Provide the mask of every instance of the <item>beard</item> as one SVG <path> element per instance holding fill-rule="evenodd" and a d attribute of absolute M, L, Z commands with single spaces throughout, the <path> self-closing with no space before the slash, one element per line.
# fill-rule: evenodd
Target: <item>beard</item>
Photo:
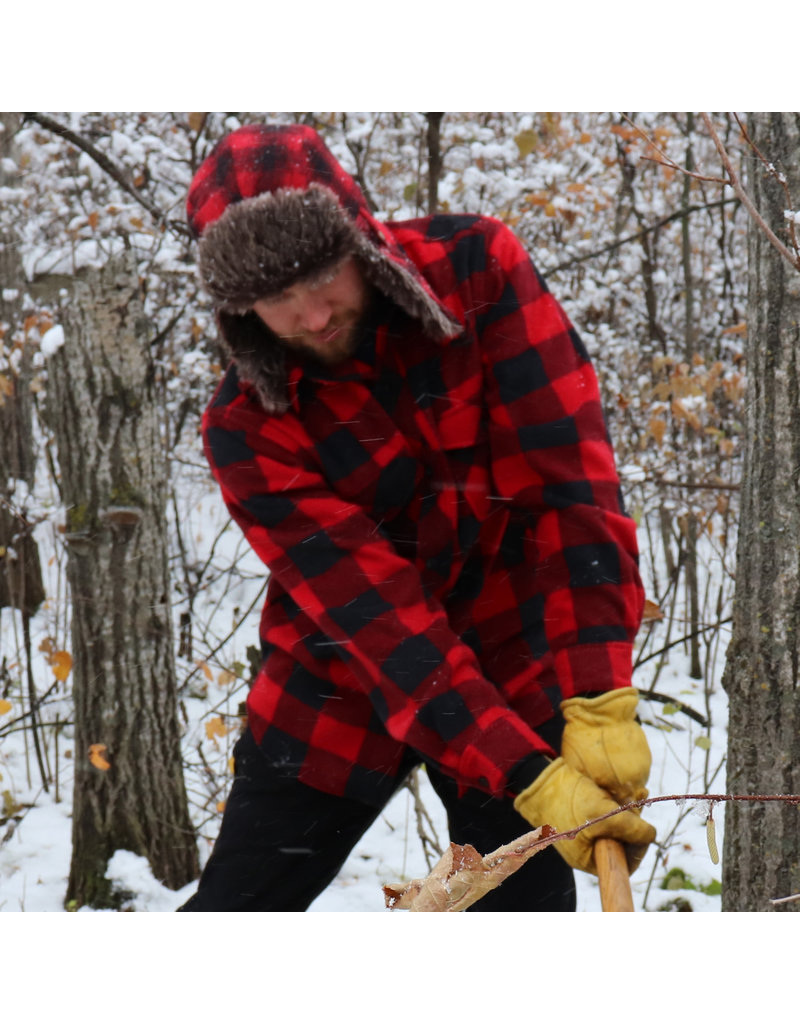
<path fill-rule="evenodd" d="M 314 360 L 327 366 L 333 366 L 351 357 L 357 347 L 360 334 L 360 321 L 351 319 L 317 334 L 307 333 L 281 337 L 283 344 L 297 355 Z"/>
<path fill-rule="evenodd" d="M 362 337 L 365 325 L 374 307 L 374 296 L 371 296 L 364 309 L 353 310 L 342 313 L 321 332 L 306 332 L 279 337 L 281 342 L 291 351 L 301 357 L 328 367 L 339 365 L 352 357 L 358 347 Z"/>

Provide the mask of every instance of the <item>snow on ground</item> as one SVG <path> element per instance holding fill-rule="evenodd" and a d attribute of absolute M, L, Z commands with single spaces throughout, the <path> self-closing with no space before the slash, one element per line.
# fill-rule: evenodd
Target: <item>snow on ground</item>
<path fill-rule="evenodd" d="M 60 784 L 61 802 L 41 792 L 16 790 L 18 803 L 36 805 L 24 810 L 20 821 L 10 823 L 0 841 L 0 912 L 62 912 L 70 854 L 70 796 L 69 761 L 65 761 Z M 632 880 L 636 908 L 655 911 L 678 900 L 687 901 L 693 911 L 709 912 L 720 911 L 719 884 L 722 866 L 712 864 L 706 842 L 707 802 L 687 801 L 684 805 L 671 801 L 651 805 L 644 814 L 657 828 L 659 841 L 669 846 L 667 866 L 657 865 L 653 849 Z M 313 904 L 311 912 L 385 912 L 382 888 L 429 874 L 418 830 L 410 791 L 401 790 L 353 851 L 336 880 Z M 706 751 L 695 742 L 705 731 L 683 715 L 671 715 L 672 731 L 646 725 L 654 760 L 650 783 L 650 797 L 706 792 L 702 785 Z M 145 860 L 126 851 L 119 851 L 110 863 L 108 875 L 121 889 L 135 893 L 129 907 L 140 912 L 171 912 L 192 893 L 194 885 L 174 894 L 155 881 Z M 716 765 L 725 750 L 724 695 L 719 688 L 715 694 L 710 758 Z M 422 772 L 420 776 L 420 795 L 434 823 L 440 845 L 447 846 L 444 811 Z M 596 879 L 578 873 L 579 912 L 598 912 L 601 908 Z M 688 692 L 681 699 L 701 711 L 698 685 L 674 669 L 666 684 L 670 693 Z M 0 761 L 0 774 L 22 776 L 22 750 L 15 755 L 6 748 Z M 643 720 L 666 723 L 662 705 L 641 703 Z M 714 814 L 720 850 L 723 836 L 723 809 L 719 804 Z M 668 871 L 683 871 L 683 876 L 671 877 L 676 888 L 661 889 Z M 719 773 L 710 792 L 725 793 L 724 775 Z M 209 852 L 201 845 L 201 857 Z"/>

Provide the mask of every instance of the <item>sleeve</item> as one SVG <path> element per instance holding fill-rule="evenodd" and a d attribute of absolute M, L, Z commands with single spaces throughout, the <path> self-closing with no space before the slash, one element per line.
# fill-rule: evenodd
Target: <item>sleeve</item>
<path fill-rule="evenodd" d="M 412 747 L 464 785 L 499 795 L 508 791 L 511 772 L 555 751 L 507 705 L 497 688 L 483 677 L 473 651 L 453 633 L 442 605 L 426 594 L 418 570 L 398 553 L 363 510 L 333 493 L 310 454 L 313 446 L 293 413 L 267 418 L 252 402 L 241 399 L 208 408 L 203 423 L 205 451 L 230 513 L 283 590 L 332 642 L 359 688 L 367 694 L 390 736 Z"/>
<path fill-rule="evenodd" d="M 639 574 L 635 523 L 625 514 L 613 453 L 605 423 L 597 380 L 585 349 L 564 312 L 547 289 L 517 238 L 499 222 L 494 222 L 484 283 L 486 291 L 476 325 L 484 361 L 493 479 L 498 495 L 527 514 L 532 582 L 541 604 L 551 665 L 549 683 L 558 686 L 563 698 L 630 686 L 633 643 L 641 621 L 644 594 Z"/>

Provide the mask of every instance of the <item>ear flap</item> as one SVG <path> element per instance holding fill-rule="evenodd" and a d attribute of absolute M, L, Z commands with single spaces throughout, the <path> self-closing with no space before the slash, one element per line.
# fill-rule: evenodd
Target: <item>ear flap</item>
<path fill-rule="evenodd" d="M 270 413 L 284 412 L 288 407 L 287 380 L 285 353 L 278 339 L 252 311 L 242 315 L 220 311 L 217 315 L 221 338 L 227 355 L 236 362 L 240 378 L 253 386 L 263 407 Z"/>

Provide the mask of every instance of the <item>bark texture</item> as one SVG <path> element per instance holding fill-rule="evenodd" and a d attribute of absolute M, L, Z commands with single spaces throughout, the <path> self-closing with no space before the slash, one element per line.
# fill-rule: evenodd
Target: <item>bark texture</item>
<path fill-rule="evenodd" d="M 728 652 L 724 681 L 729 697 L 728 791 L 734 794 L 800 794 L 800 450 L 800 275 L 775 249 L 754 223 L 749 229 L 748 334 L 748 397 L 733 636 Z M 798 901 L 773 908 L 769 899 L 800 892 L 800 808 L 787 803 L 734 802 L 726 805 L 722 911 L 800 910 Z M 751 114 L 750 132 L 757 147 L 785 178 L 795 203 L 800 203 L 800 116 L 796 113 Z M 750 190 L 766 222 L 781 240 L 788 241 L 784 212 L 789 205 L 783 188 L 754 156 L 750 163 Z"/>
<path fill-rule="evenodd" d="M 119 259 L 72 280 L 61 301 L 65 343 L 48 361 L 48 418 L 56 436 L 63 497 L 67 510 L 68 577 L 71 590 L 75 717 L 75 776 L 72 857 L 67 902 L 113 907 L 118 901 L 105 877 L 107 862 L 118 848 L 147 856 L 156 877 L 171 888 L 179 888 L 197 876 L 198 862 L 184 786 L 176 705 L 176 686 L 168 578 L 165 506 L 166 473 L 153 394 L 152 370 L 135 264 Z"/>
<path fill-rule="evenodd" d="M 33 438 L 33 399 L 31 388 L 33 348 L 26 341 L 23 327 L 26 284 L 16 238 L 11 230 L 0 230 L 0 607 L 17 608 L 28 618 L 33 615 L 45 597 L 38 550 L 32 535 L 32 526 L 18 506 L 17 480 L 33 487 L 35 469 L 35 456 Z M 17 185 L 16 176 L 5 169 L 3 158 L 14 156 L 14 134 L 19 125 L 20 115 L 3 113 L 2 118 L 3 130 L 0 134 L 0 187 Z"/>

